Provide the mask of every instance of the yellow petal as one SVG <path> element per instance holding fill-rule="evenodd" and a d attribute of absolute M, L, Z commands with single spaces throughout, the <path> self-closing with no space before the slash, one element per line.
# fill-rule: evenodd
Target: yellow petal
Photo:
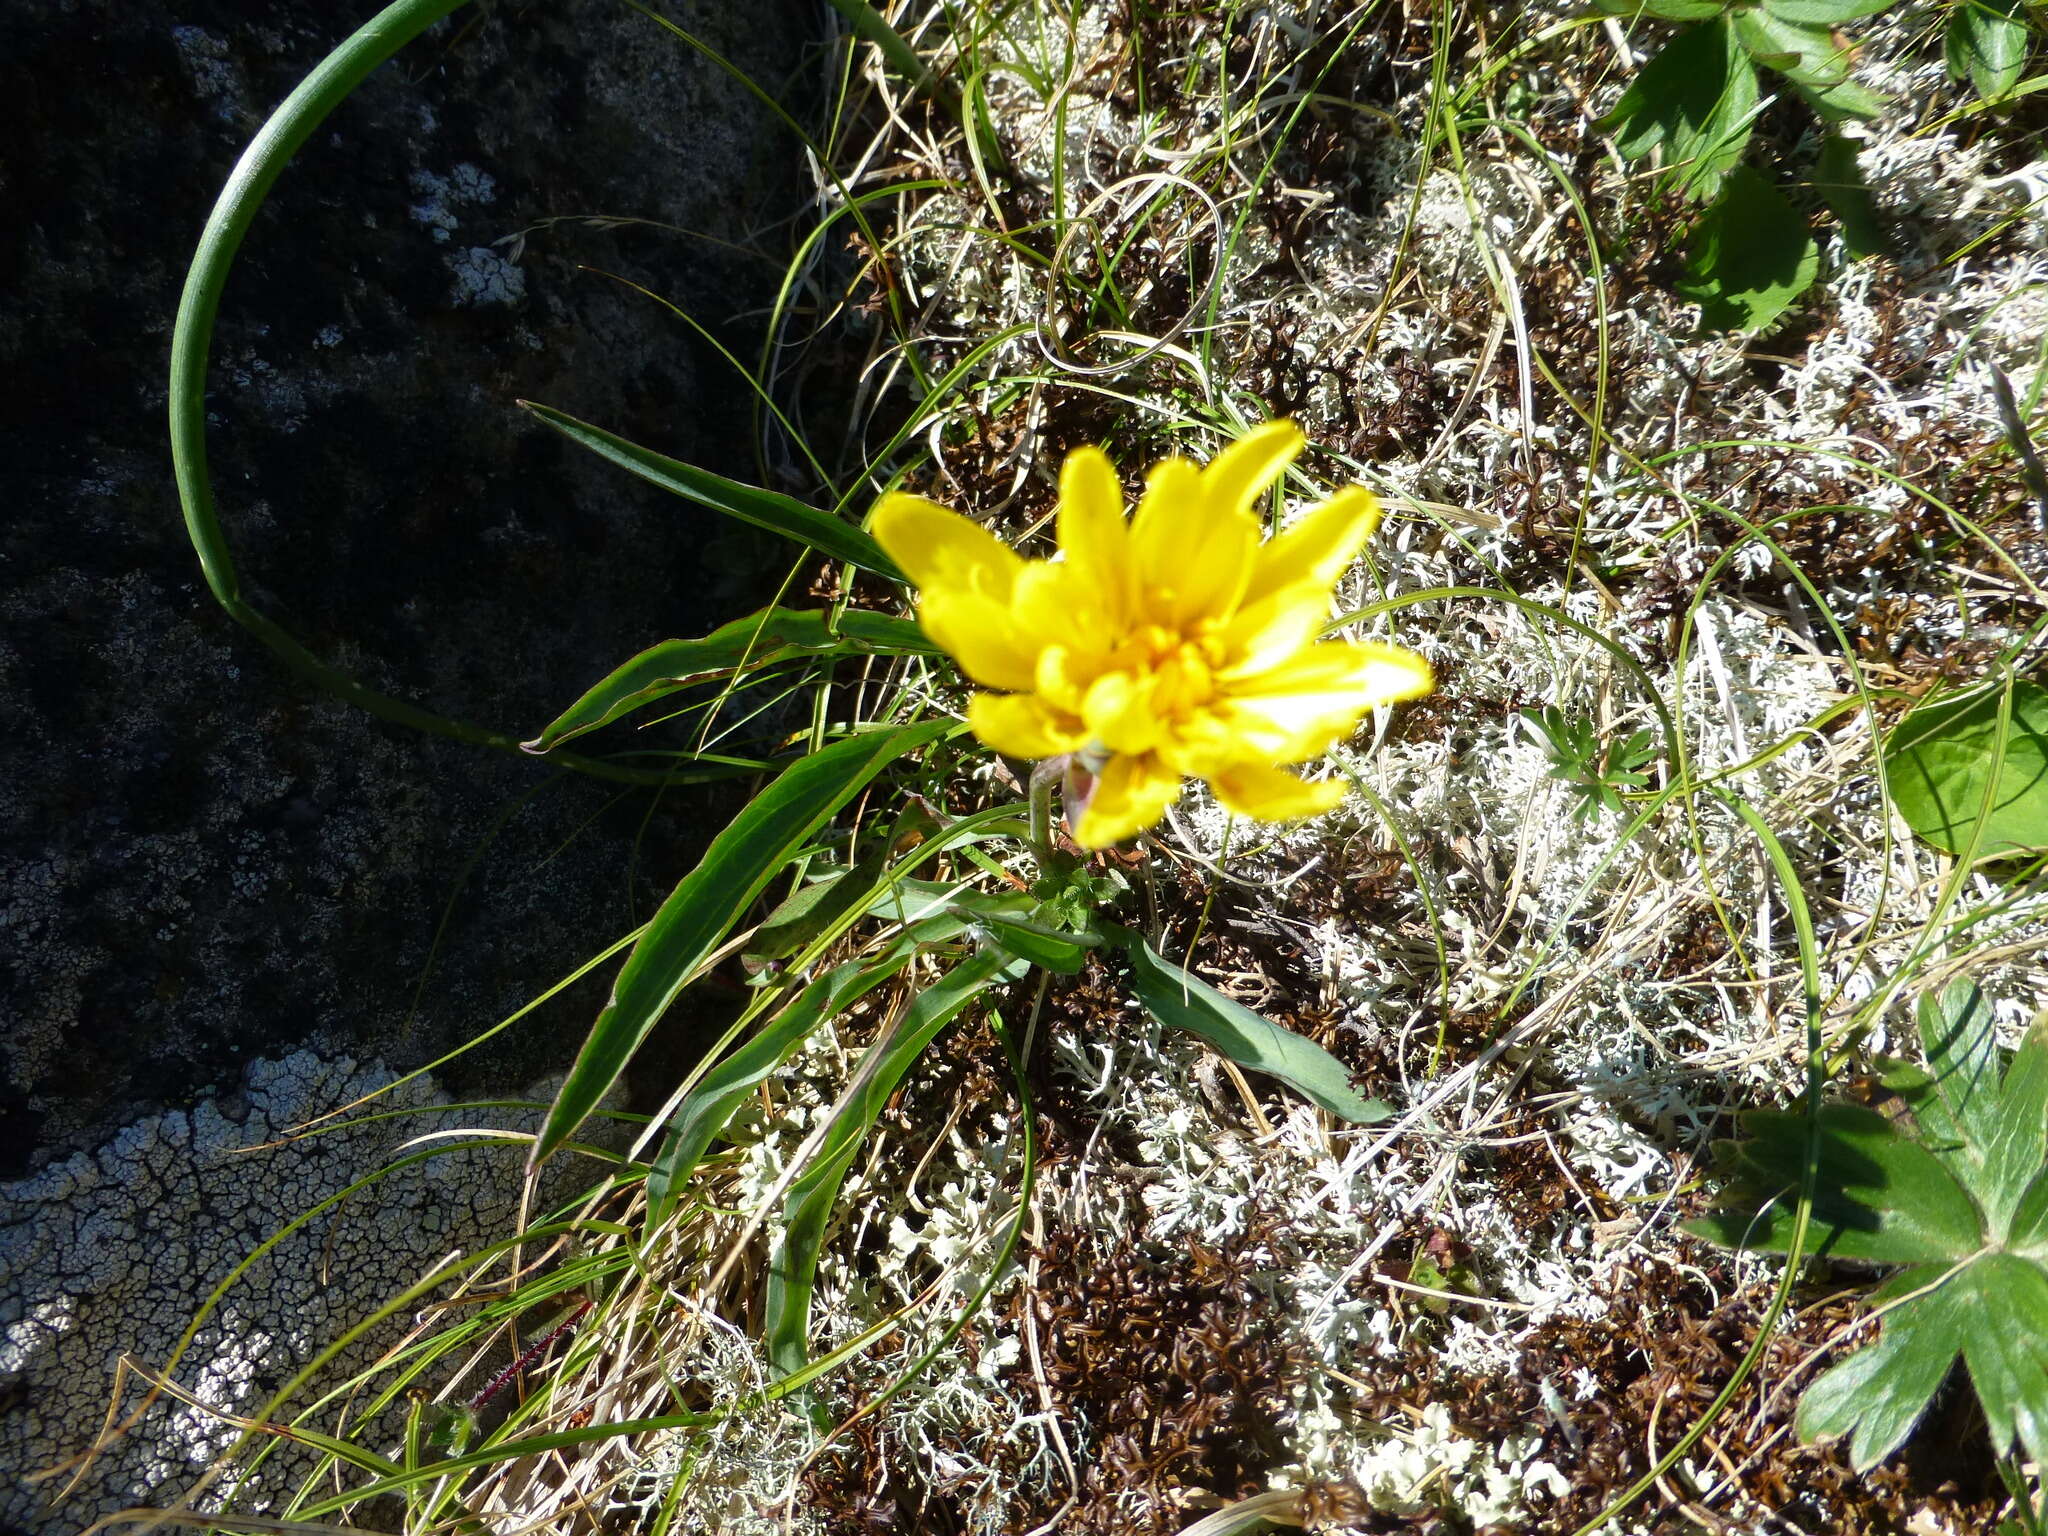
<path fill-rule="evenodd" d="M 1218 679 L 1229 687 L 1235 679 L 1253 677 L 1281 664 L 1313 642 L 1329 614 L 1328 588 L 1304 584 L 1272 591 L 1255 600 L 1248 599 L 1223 630 L 1224 662 Z"/>
<path fill-rule="evenodd" d="M 976 693 L 969 701 L 967 720 L 976 737 L 998 753 L 1025 759 L 1038 759 L 1076 750 L 1088 741 L 1078 722 L 1063 716 L 1029 694 Z"/>
<path fill-rule="evenodd" d="M 1253 554 L 1260 538 L 1259 522 L 1247 511 L 1218 502 L 1205 490 L 1206 474 L 1183 459 L 1168 459 L 1154 468 L 1131 528 L 1131 548 L 1136 586 L 1135 602 L 1155 624 L 1182 629 L 1198 619 L 1227 619 L 1249 579 Z"/>
<path fill-rule="evenodd" d="M 1263 423 L 1226 448 L 1201 472 L 1202 495 L 1217 510 L 1241 511 L 1249 509 L 1254 499 L 1275 484 L 1304 446 L 1304 435 L 1292 421 L 1284 420 Z"/>
<path fill-rule="evenodd" d="M 934 587 L 921 597 L 916 616 L 927 637 L 953 657 L 968 678 L 985 686 L 1011 692 L 1029 692 L 1034 688 L 1038 648 L 1019 639 L 1006 613 L 977 596 L 946 587 Z"/>
<path fill-rule="evenodd" d="M 1056 528 L 1059 545 L 1080 589 L 1075 598 L 1113 623 L 1120 623 L 1127 611 L 1132 572 L 1129 537 L 1120 484 L 1111 463 L 1100 449 L 1088 445 L 1069 452 L 1062 466 Z"/>
<path fill-rule="evenodd" d="M 1347 786 L 1340 780 L 1310 782 L 1284 770 L 1255 763 L 1240 763 L 1211 776 L 1209 781 L 1220 803 L 1232 812 L 1265 821 L 1292 821 L 1326 812 L 1342 802 Z"/>
<path fill-rule="evenodd" d="M 881 499 L 871 519 L 870 532 L 922 592 L 969 592 L 991 603 L 1008 604 L 1016 577 L 1025 562 L 979 524 L 926 499 L 894 492 Z"/>
<path fill-rule="evenodd" d="M 1133 754 L 1148 752 L 1157 745 L 1164 730 L 1153 703 L 1152 678 L 1138 679 L 1125 672 L 1110 672 L 1095 679 L 1088 689 L 1080 712 L 1092 737 L 1116 753 Z"/>
<path fill-rule="evenodd" d="M 1032 688 L 1048 705 L 1070 716 L 1084 714 L 1083 701 L 1091 676 L 1078 670 L 1078 659 L 1071 647 L 1050 644 L 1037 655 Z"/>
<path fill-rule="evenodd" d="M 1120 755 L 1112 757 L 1096 780 L 1086 808 L 1075 831 L 1075 840 L 1085 848 L 1103 848 L 1132 837 L 1156 824 L 1180 792 L 1182 778 L 1151 756 Z"/>
<path fill-rule="evenodd" d="M 1240 756 L 1278 764 L 1298 762 L 1317 755 L 1350 732 L 1367 709 L 1428 693 L 1435 684 L 1429 664 L 1411 651 L 1386 643 L 1337 641 L 1316 644 L 1254 678 L 1232 680 L 1229 693 L 1212 714 L 1224 730 L 1241 744 Z"/>
<path fill-rule="evenodd" d="M 1351 486 L 1341 490 L 1260 548 L 1244 601 L 1249 606 L 1277 590 L 1298 585 L 1317 586 L 1326 596 L 1379 524 L 1381 513 L 1377 499 L 1363 487 Z"/>

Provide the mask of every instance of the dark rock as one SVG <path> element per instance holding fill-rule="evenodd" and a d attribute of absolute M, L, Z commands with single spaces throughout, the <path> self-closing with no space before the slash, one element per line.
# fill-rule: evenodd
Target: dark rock
<path fill-rule="evenodd" d="M 738 801 L 728 788 L 633 793 L 505 755 L 387 727 L 314 691 L 222 615 L 206 592 L 179 518 L 165 440 L 163 374 L 178 288 L 207 208 L 262 116 L 370 9 L 258 0 L 11 0 L 0 22 L 0 482 L 0 702 L 8 723 L 0 753 L 0 1171 L 79 1149 L 146 1106 L 172 1104 L 303 1042 L 409 1069 L 472 1037 L 643 918 Z M 231 281 L 214 350 L 211 449 L 223 523 L 256 606 L 376 688 L 496 728 L 529 734 L 597 676 L 654 639 L 700 631 L 764 599 L 790 553 L 590 460 L 512 406 L 530 396 L 723 472 L 753 479 L 747 388 L 713 350 L 656 303 L 588 267 L 627 276 L 687 310 L 749 356 L 787 241 L 767 233 L 804 203 L 800 153 L 771 113 L 705 56 L 623 5 L 571 1 L 460 10 L 377 72 L 318 132 L 262 213 Z M 773 93 L 805 75 L 820 18 L 799 0 L 690 0 L 665 10 Z M 601 978 L 450 1067 L 440 1081 L 458 1095 L 525 1081 L 564 1065 L 600 1000 Z"/>

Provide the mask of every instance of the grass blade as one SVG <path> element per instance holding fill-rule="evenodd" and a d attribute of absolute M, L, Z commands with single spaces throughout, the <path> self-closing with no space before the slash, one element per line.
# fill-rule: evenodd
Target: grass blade
<path fill-rule="evenodd" d="M 847 522 L 786 495 L 738 482 L 674 460 L 544 405 L 522 400 L 521 407 L 571 440 L 657 486 L 743 521 L 779 534 L 891 580 L 903 583 L 908 579 L 867 533 Z"/>
<path fill-rule="evenodd" d="M 533 1147 L 530 1164 L 536 1166 L 563 1143 L 609 1091 L 649 1031 L 770 880 L 830 817 L 891 761 L 955 728 L 948 719 L 849 737 L 795 763 L 758 795 L 713 842 L 699 865 L 676 886 L 624 964 L 611 997 L 580 1052 Z"/>

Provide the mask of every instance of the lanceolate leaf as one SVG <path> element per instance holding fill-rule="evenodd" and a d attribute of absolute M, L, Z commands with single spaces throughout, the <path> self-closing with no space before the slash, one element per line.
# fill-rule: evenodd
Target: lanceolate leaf
<path fill-rule="evenodd" d="M 1125 947 L 1132 969 L 1131 988 L 1141 1002 L 1162 1024 L 1192 1033 L 1244 1068 L 1277 1078 L 1315 1104 L 1352 1123 L 1367 1124 L 1387 1119 L 1393 1111 L 1383 1101 L 1363 1099 L 1351 1086 L 1348 1072 L 1334 1057 L 1313 1042 L 1258 1015 L 1155 953 L 1141 936 L 1127 930 L 1111 930 Z"/>
<path fill-rule="evenodd" d="M 826 612 L 772 607 L 727 624 L 699 639 L 668 640 L 641 652 L 591 688 L 533 739 L 521 744 L 527 752 L 543 753 L 691 684 L 765 667 L 802 656 L 928 653 L 934 650 L 912 621 L 853 609 L 836 618 Z"/>
<path fill-rule="evenodd" d="M 1975 844 L 1978 857 L 2013 856 L 2048 847 L 2048 689 L 2023 680 L 2012 685 L 2002 756 L 1999 750 L 1999 725 L 2004 689 L 1982 688 L 1920 704 L 1895 727 L 1884 744 L 1885 771 L 1895 806 L 1918 836 L 1946 852 L 1960 854 L 1971 845 L 1981 814 L 1984 824 Z"/>
<path fill-rule="evenodd" d="M 738 482 L 661 455 L 554 409 L 531 402 L 520 402 L 530 413 L 565 436 L 656 485 L 745 522 L 767 529 L 896 582 L 906 578 L 868 534 L 842 519 L 781 494 Z"/>
<path fill-rule="evenodd" d="M 837 1193 L 867 1133 L 907 1072 L 940 1030 L 996 983 L 1022 975 L 1026 968 L 1005 952 L 992 948 L 963 961 L 913 1001 L 902 1020 L 871 1047 L 856 1071 L 856 1089 L 845 1101 L 805 1172 L 790 1187 L 785 1198 L 783 1235 L 772 1254 L 763 1301 L 763 1337 L 775 1367 L 785 1375 L 802 1368 L 808 1357 L 808 1319 L 816 1267 Z"/>
<path fill-rule="evenodd" d="M 1819 251 L 1803 218 L 1768 180 L 1749 167 L 1737 167 L 1729 176 L 1720 196 L 1696 227 L 1686 277 L 1675 286 L 1681 296 L 1700 304 L 1703 330 L 1757 330 L 1771 323 L 1811 284 L 1818 271 Z"/>
<path fill-rule="evenodd" d="M 953 729 L 950 721 L 938 720 L 849 737 L 797 762 L 766 787 L 713 842 L 699 865 L 677 885 L 628 957 L 612 992 L 559 1094 L 530 1156 L 535 1165 L 561 1145 L 611 1088 L 658 1019 L 767 884 L 824 823 L 890 762 Z"/>
<path fill-rule="evenodd" d="M 1597 0 L 1601 8 L 1614 14 L 1631 18 L 1645 16 L 1674 21 L 1702 20 L 1718 15 L 1726 8 L 1725 0 Z"/>

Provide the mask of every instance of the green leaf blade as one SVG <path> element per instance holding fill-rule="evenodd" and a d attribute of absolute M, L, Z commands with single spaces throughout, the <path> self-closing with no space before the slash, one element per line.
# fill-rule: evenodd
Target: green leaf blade
<path fill-rule="evenodd" d="M 1343 1065 L 1317 1044 L 1256 1014 L 1160 956 L 1136 934 L 1123 929 L 1118 935 L 1132 966 L 1131 988 L 1148 1011 L 1162 1024 L 1194 1034 L 1242 1067 L 1276 1078 L 1318 1106 L 1354 1124 L 1374 1124 L 1391 1117 L 1392 1109 L 1382 1101 L 1365 1099 L 1353 1089 Z"/>
<path fill-rule="evenodd" d="M 784 1199 L 784 1231 L 772 1254 L 763 1295 L 762 1337 L 776 1370 L 785 1376 L 801 1370 L 808 1361 L 808 1324 L 816 1270 L 839 1189 L 865 1137 L 907 1071 L 941 1030 L 995 984 L 1022 975 L 1024 968 L 1009 954 L 993 947 L 963 961 L 912 1001 L 900 1024 L 871 1046 L 857 1071 L 857 1088 L 847 1097 L 804 1173 L 791 1185 Z"/>
<path fill-rule="evenodd" d="M 779 493 L 734 481 L 667 457 L 546 406 L 522 400 L 523 408 L 553 429 L 609 461 L 662 488 L 740 520 L 784 536 L 895 582 L 908 580 L 869 534 L 844 520 Z"/>
<path fill-rule="evenodd" d="M 677 885 L 626 960 L 612 993 L 577 1058 L 536 1141 L 530 1159 L 536 1166 L 565 1141 L 610 1089 L 669 1004 L 730 931 L 770 879 L 820 827 L 892 761 L 953 729 L 951 721 L 938 720 L 849 737 L 795 763 L 761 792 L 712 843 L 700 864 Z"/>
<path fill-rule="evenodd" d="M 2030 682 L 2013 683 L 2002 757 L 1998 748 L 1999 717 L 2004 706 L 2001 687 L 1982 688 L 1921 703 L 1893 728 L 1883 747 L 1887 781 L 1895 807 L 1921 839 L 1951 855 L 1965 852 L 1975 835 L 1977 857 L 2014 857 L 2048 848 L 2048 690 Z"/>
<path fill-rule="evenodd" d="M 1680 33 L 1651 58 L 1598 126 L 1615 134 L 1616 146 L 1626 159 L 1640 159 L 1661 148 L 1669 182 L 1690 197 L 1711 198 L 1741 161 L 1761 99 L 1755 71 L 1725 19 L 1717 19 Z"/>
<path fill-rule="evenodd" d="M 825 611 L 771 607 L 722 626 L 705 637 L 664 641 L 639 653 L 594 685 L 532 739 L 520 744 L 525 751 L 540 755 L 695 683 L 754 671 L 794 658 L 862 654 L 928 654 L 936 651 L 912 622 L 882 614 L 850 612 L 837 619 Z"/>
<path fill-rule="evenodd" d="M 1869 1471 L 1903 1443 L 1948 1375 L 1963 1347 L 1961 1315 L 1937 1291 L 1898 1304 L 1883 1320 L 1880 1341 L 1836 1364 L 1814 1381 L 1801 1398 L 1794 1427 L 1804 1441 L 1851 1435 L 1851 1462 L 1858 1473 Z M 1914 1289 L 1938 1281 L 1943 1270 L 1931 1267 L 1901 1277 Z"/>
<path fill-rule="evenodd" d="M 1949 74 L 1956 79 L 1967 78 L 1981 99 L 1993 102 L 2009 94 L 2020 81 L 2031 41 L 2022 0 L 1963 0 L 1955 9 L 1945 34 L 1944 53 Z"/>
<path fill-rule="evenodd" d="M 1775 321 L 1813 282 L 1818 272 L 1820 252 L 1804 220 L 1779 190 L 1754 169 L 1739 166 L 1729 174 L 1720 196 L 1696 226 L 1686 277 L 1675 285 L 1680 296 L 1700 305 L 1702 330 L 1760 330 Z"/>

